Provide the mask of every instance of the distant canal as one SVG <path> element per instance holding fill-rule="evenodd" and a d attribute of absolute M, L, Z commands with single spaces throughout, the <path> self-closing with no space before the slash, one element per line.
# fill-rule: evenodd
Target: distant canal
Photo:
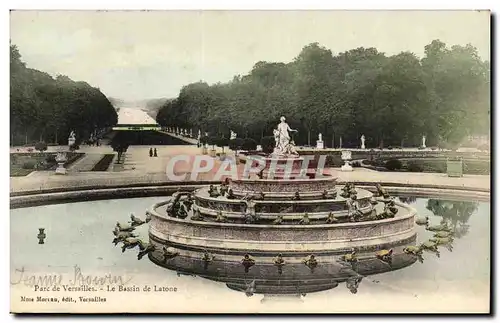
<path fill-rule="evenodd" d="M 153 131 L 114 131 L 114 134 L 112 134 L 113 142 L 118 142 L 127 143 L 130 145 L 184 145 L 189 144 L 184 141 L 161 132 Z"/>

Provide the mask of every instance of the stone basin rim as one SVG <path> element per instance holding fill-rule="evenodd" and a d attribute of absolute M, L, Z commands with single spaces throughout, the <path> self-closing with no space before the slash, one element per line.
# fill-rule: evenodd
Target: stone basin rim
<path fill-rule="evenodd" d="M 379 240 L 381 236 L 369 236 L 367 237 L 345 239 L 317 240 L 301 240 L 292 242 L 287 240 L 258 240 L 230 239 L 219 239 L 199 237 L 191 237 L 188 239 L 196 240 L 225 242 L 229 242 L 237 244 L 259 244 L 274 245 L 291 244 L 302 245 L 305 251 L 307 246 L 312 245 L 323 244 L 326 242 L 333 244 L 364 242 L 368 244 L 372 241 Z M 404 239 L 399 240 L 404 240 L 412 237 L 416 235 L 414 228 L 409 228 L 411 229 L 403 230 L 398 232 L 386 234 L 383 238 L 402 237 L 403 235 Z M 155 229 L 153 230 L 149 230 L 149 236 L 159 240 L 159 239 L 164 240 L 158 235 L 163 233 Z M 181 238 L 185 238 L 185 236 L 169 234 L 169 237 Z M 228 245 L 223 247 L 231 249 Z M 191 246 L 199 246 L 195 244 Z M 327 247 L 325 250 L 329 250 Z"/>
<path fill-rule="evenodd" d="M 173 242 L 154 235 L 149 232 L 148 237 L 156 243 L 167 244 L 176 249 L 181 255 L 202 255 L 205 250 L 215 254 L 224 254 L 225 259 L 232 259 L 235 261 L 240 261 L 242 249 L 231 249 L 226 246 L 203 246 Z M 276 256 L 276 252 L 281 253 L 293 263 L 298 261 L 300 257 L 310 255 L 312 251 L 301 248 L 299 252 L 288 249 L 276 249 L 272 250 L 254 249 L 249 248 L 244 250 L 257 260 L 262 259 L 274 258 Z M 314 253 L 319 260 L 330 259 L 331 256 L 336 256 L 343 255 L 351 251 L 352 247 L 330 249 L 332 248 L 319 248 L 314 250 Z M 402 246 L 413 245 L 415 244 L 417 234 L 415 232 L 408 238 L 402 238 L 389 242 L 393 248 L 402 248 Z M 360 259 L 365 258 L 366 254 L 370 254 L 374 251 L 360 250 L 358 254 Z"/>
<path fill-rule="evenodd" d="M 19 191 L 10 193 L 10 209 L 33 207 L 37 207 L 47 205 L 86 202 L 97 200 L 105 200 L 129 198 L 129 193 L 136 193 L 134 198 L 142 198 L 150 196 L 164 196 L 166 189 L 174 194 L 176 189 L 184 189 L 191 191 L 213 184 L 216 185 L 221 182 L 210 182 L 194 184 L 169 183 L 142 183 L 127 185 L 94 186 L 90 187 L 86 186 L 74 186 L 66 188 L 61 188 L 45 189 L 33 191 Z M 432 198 L 466 200 L 470 200 L 486 202 L 491 202 L 491 189 L 471 186 L 462 186 L 427 184 L 406 184 L 390 182 L 384 182 L 376 181 L 370 182 L 352 181 L 358 188 L 373 188 L 376 183 L 380 184 L 391 193 L 396 194 L 411 195 L 424 198 Z M 341 181 L 342 185 L 346 181 Z M 413 189 L 417 191 L 409 191 Z"/>
<path fill-rule="evenodd" d="M 256 183 L 260 184 L 263 183 L 274 184 L 278 183 L 283 184 L 301 184 L 310 182 L 314 183 L 319 182 L 336 182 L 339 177 L 331 176 L 327 176 L 323 175 L 323 176 L 315 178 L 309 178 L 287 179 L 247 179 L 243 178 L 231 180 L 231 182 L 238 183 L 243 183 L 247 184 Z"/>
<path fill-rule="evenodd" d="M 265 160 L 278 161 L 282 161 L 286 162 L 291 160 L 294 161 L 296 160 L 299 161 L 307 159 L 299 155 L 297 156 L 289 156 L 279 157 L 270 155 L 266 156 L 254 155 L 245 155 L 245 158 L 252 160 Z"/>
<path fill-rule="evenodd" d="M 318 204 L 325 204 L 330 203 L 343 204 L 348 200 L 340 195 L 334 199 L 312 199 L 290 200 L 285 200 L 281 201 L 277 200 L 253 200 L 257 204 L 276 204 L 278 203 L 286 205 L 301 204 L 299 205 Z M 241 204 L 245 201 L 241 199 L 228 199 L 224 197 L 224 199 L 207 196 L 196 195 L 196 198 L 202 200 L 212 202 L 224 203 L 233 204 Z M 374 194 L 366 190 L 372 195 L 358 197 L 358 200 L 363 200 L 370 199 Z"/>

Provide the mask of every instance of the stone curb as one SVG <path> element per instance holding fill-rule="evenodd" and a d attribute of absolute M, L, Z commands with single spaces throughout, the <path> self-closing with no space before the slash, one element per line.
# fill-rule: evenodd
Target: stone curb
<path fill-rule="evenodd" d="M 175 182 L 169 181 L 150 183 L 152 182 L 140 182 L 128 184 L 112 185 L 101 184 L 99 185 L 89 185 L 66 187 L 62 187 L 45 189 L 20 191 L 10 193 L 10 197 L 44 194 L 93 190 L 110 189 L 146 187 L 156 187 L 160 186 L 169 187 L 196 186 L 204 186 L 214 184 L 220 184 L 220 181 L 206 180 L 204 181 L 193 181 Z M 428 184 L 417 184 L 393 182 L 369 181 L 355 181 L 349 181 L 359 186 L 372 186 L 377 183 L 383 186 L 400 187 L 427 188 L 459 190 L 485 192 L 490 192 L 490 188 L 485 188 L 465 186 L 444 185 Z M 347 181 L 339 180 L 335 183 L 338 185 L 344 185 Z"/>
<path fill-rule="evenodd" d="M 98 200 L 126 198 L 148 197 L 159 196 L 167 196 L 175 192 L 180 189 L 188 191 L 192 191 L 198 188 L 211 184 L 217 184 L 220 182 L 207 182 L 183 182 L 182 184 L 174 182 L 170 182 L 165 185 L 151 184 L 147 185 L 141 184 L 122 185 L 122 186 L 85 187 L 75 188 L 71 190 L 61 188 L 41 191 L 21 192 L 10 197 L 10 209 L 53 204 Z M 409 195 L 426 196 L 455 197 L 463 199 L 471 198 L 486 201 L 490 201 L 490 191 L 482 188 L 466 187 L 461 186 L 457 187 L 433 185 L 412 185 L 396 183 L 381 183 L 390 193 L 401 193 Z M 366 189 L 373 188 L 375 182 L 353 182 L 357 185 Z"/>

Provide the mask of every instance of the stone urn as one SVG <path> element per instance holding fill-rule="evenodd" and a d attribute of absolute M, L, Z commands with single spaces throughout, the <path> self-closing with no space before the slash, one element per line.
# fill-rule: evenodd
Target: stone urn
<path fill-rule="evenodd" d="M 56 159 L 55 159 L 58 164 L 58 166 L 55 171 L 56 174 L 61 175 L 65 175 L 66 173 L 66 169 L 63 165 L 67 162 L 67 158 L 66 153 L 62 152 L 58 152 L 60 153 L 57 153 Z"/>
<path fill-rule="evenodd" d="M 349 150 L 343 150 L 341 153 L 341 158 L 344 162 L 345 164 L 341 167 L 341 171 L 345 172 L 352 171 L 354 170 L 350 164 L 350 160 L 352 159 L 352 152 Z"/>

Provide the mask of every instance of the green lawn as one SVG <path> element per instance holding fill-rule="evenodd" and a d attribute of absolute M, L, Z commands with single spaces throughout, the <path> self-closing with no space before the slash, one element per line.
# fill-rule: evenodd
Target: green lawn
<path fill-rule="evenodd" d="M 28 169 L 24 169 L 15 165 L 11 165 L 10 168 L 10 176 L 13 177 L 21 176 L 25 176 L 29 174 L 35 170 Z"/>
<path fill-rule="evenodd" d="M 33 153 L 10 153 L 10 176 L 25 176 L 36 170 L 46 171 L 47 170 L 53 170 L 57 167 L 57 163 L 55 161 L 55 153 L 40 153 L 37 152 Z M 83 153 L 72 152 L 67 154 L 68 160 L 65 164 L 66 168 L 85 154 Z M 48 158 L 48 156 L 52 156 L 52 159 Z"/>

